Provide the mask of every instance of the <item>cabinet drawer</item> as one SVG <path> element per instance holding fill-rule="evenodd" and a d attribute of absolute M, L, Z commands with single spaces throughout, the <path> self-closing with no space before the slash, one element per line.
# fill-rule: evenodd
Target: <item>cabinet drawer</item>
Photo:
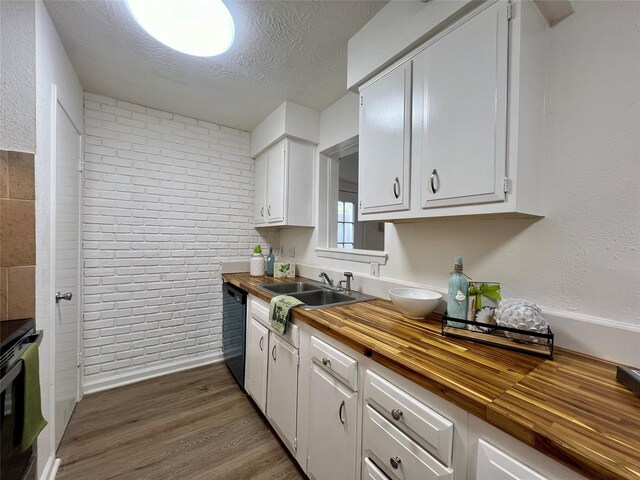
<path fill-rule="evenodd" d="M 363 462 L 363 471 L 362 480 L 390 480 L 388 476 L 382 471 L 367 457 Z"/>
<path fill-rule="evenodd" d="M 412 480 L 453 479 L 454 470 L 443 465 L 422 448 L 373 409 L 371 405 L 366 404 L 364 413 L 363 428 L 363 454 L 370 455 L 386 470 L 390 472 L 400 480 Z"/>
<path fill-rule="evenodd" d="M 366 400 L 380 408 L 381 412 L 395 425 L 402 430 L 407 431 L 420 443 L 437 458 L 447 466 L 451 466 L 452 458 L 454 424 L 450 421 L 402 390 L 368 369 L 366 376 L 364 391 Z"/>
<path fill-rule="evenodd" d="M 478 445 L 477 471 L 476 480 L 548 480 L 548 479 L 499 449 L 481 439 L 480 438 Z"/>
<path fill-rule="evenodd" d="M 291 322 L 288 323 L 284 336 L 271 327 L 269 316 L 269 304 L 253 299 L 250 302 L 250 308 L 251 316 L 262 324 L 275 334 L 276 334 L 283 338 L 292 345 L 297 348 L 299 348 L 299 327 Z"/>
<path fill-rule="evenodd" d="M 358 366 L 357 361 L 316 337 L 312 335 L 311 340 L 311 358 L 349 386 L 355 391 L 357 390 L 357 374 Z"/>

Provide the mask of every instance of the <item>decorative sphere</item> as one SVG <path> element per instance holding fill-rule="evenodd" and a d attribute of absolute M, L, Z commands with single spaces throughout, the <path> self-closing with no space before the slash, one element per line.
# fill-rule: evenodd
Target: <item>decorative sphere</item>
<path fill-rule="evenodd" d="M 517 298 L 502 300 L 496 309 L 495 315 L 495 319 L 498 326 L 513 328 L 540 333 L 548 333 L 548 322 L 541 310 L 538 306 L 526 300 Z M 536 343 L 541 342 L 545 342 L 543 338 L 510 332 L 504 332 L 505 336 L 517 340 Z"/>

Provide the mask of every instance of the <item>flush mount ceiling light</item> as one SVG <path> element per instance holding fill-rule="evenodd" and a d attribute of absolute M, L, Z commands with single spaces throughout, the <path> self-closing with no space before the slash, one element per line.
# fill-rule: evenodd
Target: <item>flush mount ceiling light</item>
<path fill-rule="evenodd" d="M 195 56 L 206 57 L 219 55 L 227 51 L 233 43 L 235 35 L 235 29 L 233 20 L 229 11 L 221 0 L 125 0 L 132 15 L 139 25 L 150 35 L 162 43 L 177 51 Z"/>

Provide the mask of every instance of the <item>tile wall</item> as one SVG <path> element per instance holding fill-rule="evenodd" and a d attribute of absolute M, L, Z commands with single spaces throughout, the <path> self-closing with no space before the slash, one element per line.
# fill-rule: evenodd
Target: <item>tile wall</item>
<path fill-rule="evenodd" d="M 35 317 L 35 199 L 34 176 L 34 154 L 0 150 L 0 321 L 31 317 Z"/>

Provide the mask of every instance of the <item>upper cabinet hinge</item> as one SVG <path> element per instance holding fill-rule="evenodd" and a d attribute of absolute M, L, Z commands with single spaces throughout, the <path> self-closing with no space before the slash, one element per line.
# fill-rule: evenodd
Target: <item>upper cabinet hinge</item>
<path fill-rule="evenodd" d="M 508 193 L 509 193 L 510 183 L 510 179 L 506 177 L 505 177 L 503 181 L 503 190 L 505 194 Z"/>
<path fill-rule="evenodd" d="M 363 103 L 363 97 L 361 94 L 360 99 L 360 104 L 362 107 Z"/>
<path fill-rule="evenodd" d="M 510 1 L 507 5 L 507 20 L 511 20 L 512 16 L 512 5 Z"/>

